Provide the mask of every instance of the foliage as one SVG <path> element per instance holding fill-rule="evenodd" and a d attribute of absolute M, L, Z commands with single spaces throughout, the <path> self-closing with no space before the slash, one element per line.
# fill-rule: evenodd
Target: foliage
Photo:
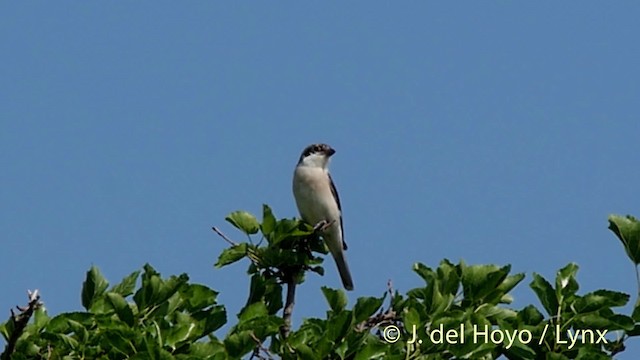
<path fill-rule="evenodd" d="M 33 322 L 28 325 L 17 344 L 13 359 L 159 359 L 216 358 L 217 354 L 224 352 L 224 345 L 212 336 L 207 342 L 196 342 L 222 326 L 227 321 L 224 307 L 216 303 L 217 293 L 203 285 L 189 284 L 187 275 L 174 276 L 164 279 L 149 265 L 145 265 L 141 278 L 141 286 L 134 292 L 140 272 L 136 271 L 126 277 L 118 284 L 111 287 L 96 267 L 92 267 L 87 273 L 82 292 L 82 304 L 86 311 L 64 313 L 51 318 L 43 306 L 35 311 Z M 12 322 L 8 321 L 0 327 L 0 331 L 7 341 L 13 331 Z"/>
<path fill-rule="evenodd" d="M 248 212 L 238 211 L 230 214 L 226 219 L 248 237 L 246 242 L 234 242 L 214 228 L 231 245 L 218 256 L 216 267 L 223 267 L 247 258 L 249 262 L 249 294 L 247 302 L 224 338 L 218 339 L 213 333 L 227 322 L 226 311 L 216 300 L 218 293 L 203 285 L 189 283 L 187 275 L 162 278 L 149 264 L 128 276 L 112 287 L 94 266 L 88 271 L 81 295 L 83 310 L 50 317 L 44 308 L 35 305 L 32 320 L 21 330 L 16 316 L 0 325 L 0 330 L 6 341 L 17 337 L 13 354 L 4 353 L 3 359 L 176 359 L 238 359 L 243 357 L 297 359 L 492 359 L 503 357 L 511 359 L 607 359 L 624 350 L 625 341 L 640 334 L 640 307 L 637 302 L 630 316 L 615 311 L 629 301 L 630 295 L 605 289 L 581 294 L 577 278 L 578 265 L 571 263 L 559 270 L 552 282 L 535 272 L 529 285 L 538 298 L 541 306 L 529 305 L 521 309 L 511 308 L 511 291 L 526 278 L 524 273 L 511 273 L 511 266 L 455 264 L 445 259 L 435 269 L 417 262 L 412 269 L 425 283 L 404 293 L 389 288 L 379 296 L 362 296 L 350 308 L 344 291 L 322 287 L 328 307 L 325 317 L 305 319 L 298 329 L 291 329 L 290 320 L 296 285 L 303 283 L 308 272 L 323 274 L 321 255 L 328 252 L 316 232 L 323 224 L 310 225 L 293 219 L 276 219 L 269 207 L 264 205 L 262 223 Z M 620 239 L 629 258 L 636 266 L 640 259 L 640 225 L 634 218 L 611 215 L 609 219 L 611 231 Z M 262 237 L 256 241 L 253 236 L 259 233 Z"/>

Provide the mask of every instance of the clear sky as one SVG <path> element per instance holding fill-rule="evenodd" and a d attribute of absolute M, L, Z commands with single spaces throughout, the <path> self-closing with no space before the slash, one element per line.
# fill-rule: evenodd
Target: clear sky
<path fill-rule="evenodd" d="M 356 288 L 348 298 L 382 295 L 389 278 L 402 293 L 423 283 L 410 269 L 416 261 L 435 267 L 443 257 L 455 262 L 512 264 L 513 271 L 528 274 L 514 292 L 516 309 L 530 303 L 542 308 L 528 286 L 533 271 L 552 279 L 567 262 L 578 262 L 581 293 L 603 288 L 636 294 L 635 275 L 620 243 L 606 227 L 609 213 L 640 215 L 639 117 L 640 83 L 640 2 L 559 2 L 287 2 L 11 2 L 0 2 L 0 262 L 2 266 L 0 313 L 4 322 L 11 306 L 26 302 L 26 289 L 39 288 L 51 314 L 80 309 L 80 289 L 87 269 L 96 264 L 113 284 L 148 261 L 165 276 L 182 273 L 221 292 L 219 300 L 227 306 L 231 323 L 247 296 L 246 262 L 219 270 L 211 266 L 226 243 L 209 230 L 216 224 L 231 238 L 243 239 L 223 218 L 238 208 L 259 214 L 263 203 L 269 204 L 279 218 L 297 216 L 291 190 L 292 171 L 302 149 L 312 142 L 326 142 L 337 150 L 331 169 L 342 199 L 348 256 Z M 295 318 L 324 317 L 327 306 L 318 287 L 341 287 L 332 260 L 323 278 L 312 274 L 299 290 Z M 636 339 L 619 359 L 638 359 L 640 346 Z"/>

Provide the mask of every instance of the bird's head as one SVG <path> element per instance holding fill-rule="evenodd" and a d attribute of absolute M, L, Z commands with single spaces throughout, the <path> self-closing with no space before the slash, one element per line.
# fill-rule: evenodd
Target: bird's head
<path fill-rule="evenodd" d="M 306 166 L 326 168 L 329 162 L 330 157 L 335 153 L 335 150 L 326 144 L 313 144 L 306 147 L 303 151 L 300 157 L 298 164 L 300 166 Z"/>

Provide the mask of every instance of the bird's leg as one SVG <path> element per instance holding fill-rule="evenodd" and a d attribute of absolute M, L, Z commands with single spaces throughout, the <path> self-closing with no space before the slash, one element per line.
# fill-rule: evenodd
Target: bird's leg
<path fill-rule="evenodd" d="M 335 220 L 330 221 L 324 220 L 323 220 L 319 222 L 314 226 L 314 232 L 320 232 L 324 231 L 330 227 L 334 222 L 335 224 Z"/>

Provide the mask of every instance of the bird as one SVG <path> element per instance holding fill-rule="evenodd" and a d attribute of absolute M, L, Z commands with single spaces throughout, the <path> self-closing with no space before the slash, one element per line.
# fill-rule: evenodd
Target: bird
<path fill-rule="evenodd" d="M 320 143 L 307 146 L 302 152 L 294 171 L 293 182 L 293 192 L 298 210 L 303 220 L 313 226 L 325 220 L 326 224 L 322 229 L 320 234 L 328 248 L 336 264 L 343 285 L 346 290 L 353 290 L 354 286 L 345 255 L 348 246 L 344 240 L 344 233 L 341 206 L 339 196 L 328 169 L 330 158 L 336 151 L 329 145 Z"/>

